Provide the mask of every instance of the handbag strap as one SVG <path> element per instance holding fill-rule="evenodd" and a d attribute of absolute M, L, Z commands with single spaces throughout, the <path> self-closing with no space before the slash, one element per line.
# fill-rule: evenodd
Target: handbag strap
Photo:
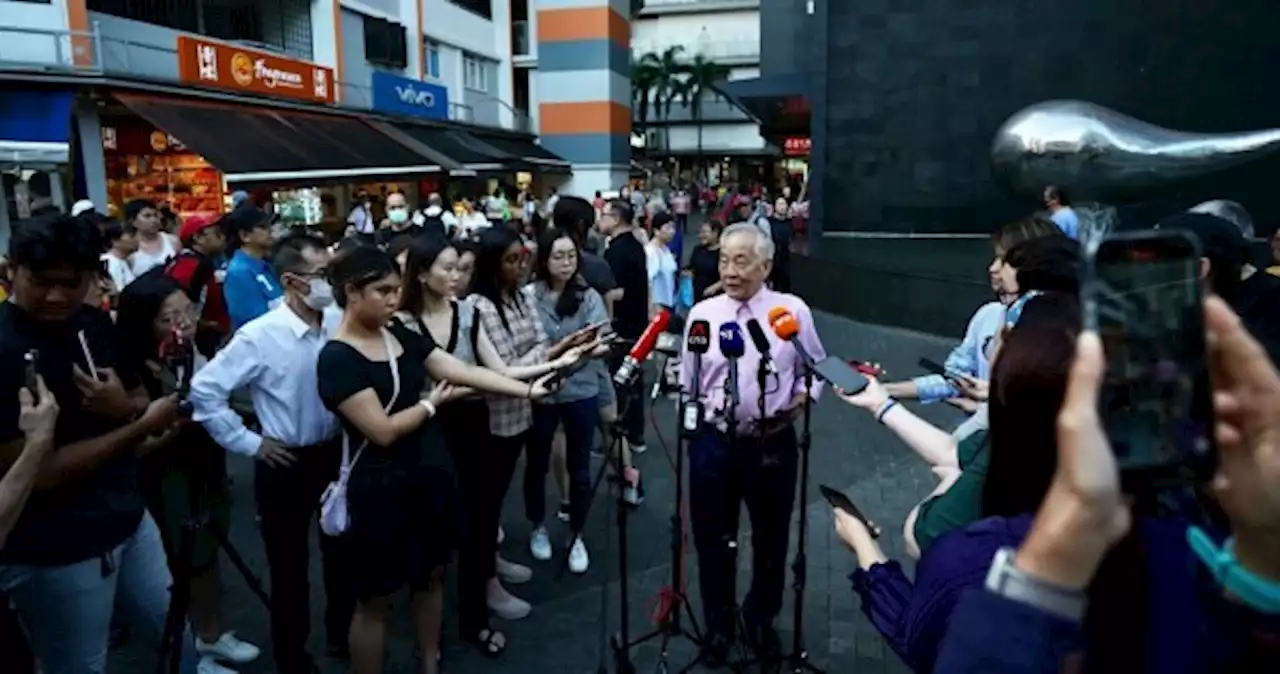
<path fill-rule="evenodd" d="M 384 407 L 384 413 L 389 414 L 400 394 L 400 378 L 398 370 L 398 358 L 393 357 L 392 336 L 387 328 L 383 327 L 381 331 L 391 373 L 393 388 L 392 395 Z M 349 446 L 349 435 L 344 429 L 343 436 L 342 475 L 344 480 L 359 459 L 368 444 L 368 440 L 363 441 L 358 449 L 354 458 L 350 457 Z"/>

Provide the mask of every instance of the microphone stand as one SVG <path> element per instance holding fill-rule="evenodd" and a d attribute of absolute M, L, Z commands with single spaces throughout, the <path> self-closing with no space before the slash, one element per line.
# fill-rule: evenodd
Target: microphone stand
<path fill-rule="evenodd" d="M 810 465 L 812 400 L 810 394 L 814 381 L 814 372 L 812 364 L 804 363 L 804 383 L 806 395 L 804 399 L 802 429 L 798 445 L 800 456 L 798 499 L 800 506 L 800 512 L 796 552 L 792 566 L 794 598 L 792 652 L 784 658 L 793 674 L 808 672 L 815 674 L 825 674 L 823 670 L 810 662 L 809 653 L 804 645 L 803 629 L 804 601 L 807 571 L 807 519 L 804 509 L 807 499 Z"/>
<path fill-rule="evenodd" d="M 737 558 L 739 549 L 738 540 L 741 490 L 736 486 L 724 488 L 723 513 L 725 528 L 733 530 L 724 534 L 725 558 L 725 568 L 722 573 L 725 592 L 725 603 L 723 616 L 728 632 L 726 636 L 731 645 L 737 641 L 735 634 L 747 634 L 736 599 Z M 737 443 L 737 418 L 736 414 L 740 392 L 734 385 L 737 377 L 731 374 L 725 381 L 726 419 L 726 443 L 731 447 Z M 745 671 L 745 666 L 749 661 L 744 644 L 739 644 L 744 657 L 738 661 L 730 659 L 725 663 L 730 670 L 736 672 Z M 729 369 L 736 374 L 738 358 L 728 358 Z"/>
<path fill-rule="evenodd" d="M 701 389 L 701 354 L 690 353 L 693 359 L 693 389 L 691 397 L 682 401 L 679 410 L 675 471 L 676 481 L 675 501 L 669 524 L 672 575 L 669 598 L 670 602 L 659 619 L 656 629 L 628 644 L 634 647 L 661 635 L 658 672 L 666 672 L 670 641 L 674 637 L 683 637 L 700 648 L 704 641 L 689 599 L 685 591 L 685 577 L 683 563 L 683 519 L 682 506 L 684 502 L 684 451 L 688 441 L 697 432 L 702 420 Z M 681 610 L 687 614 L 693 631 L 683 628 L 681 623 Z M 699 663 L 704 656 L 700 654 L 681 671 L 686 672 Z"/>

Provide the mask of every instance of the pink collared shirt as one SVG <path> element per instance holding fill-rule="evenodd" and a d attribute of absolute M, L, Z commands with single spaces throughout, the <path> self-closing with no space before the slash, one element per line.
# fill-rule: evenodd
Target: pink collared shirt
<path fill-rule="evenodd" d="M 706 421 L 719 422 L 727 418 L 725 385 L 728 378 L 729 363 L 720 350 L 718 335 L 721 325 L 728 322 L 738 322 L 745 344 L 745 353 L 737 362 L 740 397 L 735 416 L 739 433 L 757 432 L 760 418 L 758 371 L 760 356 L 749 336 L 746 326 L 748 319 L 756 318 L 770 342 L 770 355 L 779 374 L 767 376 L 765 391 L 765 418 L 775 417 L 788 408 L 794 395 L 805 390 L 802 364 L 795 347 L 777 337 L 769 327 L 768 312 L 775 307 L 787 308 L 796 318 L 801 328 L 797 338 L 812 359 L 821 360 L 827 356 L 815 329 L 811 310 L 799 297 L 764 288 L 745 304 L 722 294 L 705 300 L 693 307 L 686 321 L 686 340 L 680 368 L 681 387 L 688 395 L 693 393 L 694 355 L 687 352 L 687 330 L 694 320 L 705 320 L 709 323 L 710 349 L 702 358 L 699 394 L 704 406 Z M 815 378 L 809 394 L 815 401 L 819 395 L 822 383 Z"/>

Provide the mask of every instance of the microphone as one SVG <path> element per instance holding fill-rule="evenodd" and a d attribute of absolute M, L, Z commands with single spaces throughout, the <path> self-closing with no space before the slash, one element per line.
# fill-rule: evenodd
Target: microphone
<path fill-rule="evenodd" d="M 169 335 L 159 346 L 159 357 L 174 378 L 174 392 L 178 394 L 181 408 L 186 413 L 190 413 L 190 404 L 187 399 L 190 390 L 190 386 L 194 373 L 194 348 L 192 342 L 185 337 L 180 327 L 175 326 Z"/>
<path fill-rule="evenodd" d="M 719 346 L 722 353 L 729 361 L 728 373 L 729 403 L 731 409 L 736 407 L 739 401 L 739 395 L 740 389 L 738 380 L 737 361 L 745 354 L 745 345 L 740 326 L 734 322 L 726 322 L 719 328 Z"/>
<path fill-rule="evenodd" d="M 761 360 L 761 365 L 769 374 L 778 375 L 777 369 L 771 357 L 771 348 L 768 339 L 759 323 L 754 317 L 747 321 L 746 325 L 747 331 L 755 348 L 759 352 Z"/>
<path fill-rule="evenodd" d="M 780 338 L 792 344 L 803 362 L 810 368 L 814 366 L 814 361 L 804 348 L 800 341 L 796 339 L 799 331 L 798 321 L 790 311 L 782 307 L 775 307 L 769 311 L 769 322 L 774 333 Z"/>
<path fill-rule="evenodd" d="M 682 406 L 682 428 L 689 433 L 697 431 L 702 419 L 702 398 L 701 383 L 702 361 L 703 355 L 709 351 L 710 345 L 709 333 L 710 329 L 708 320 L 694 320 L 690 325 L 686 339 L 686 349 L 692 357 L 692 390 L 689 397 Z"/>
<path fill-rule="evenodd" d="M 633 383 L 640 367 L 654 349 L 659 335 L 664 332 L 672 316 L 671 311 L 664 308 L 653 318 L 633 346 L 614 376 L 614 383 L 619 386 L 628 386 Z"/>

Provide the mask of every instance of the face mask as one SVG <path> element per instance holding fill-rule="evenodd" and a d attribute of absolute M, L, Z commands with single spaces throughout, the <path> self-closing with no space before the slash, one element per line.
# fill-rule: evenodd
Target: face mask
<path fill-rule="evenodd" d="M 407 209 L 394 209 L 388 211 L 388 219 L 393 223 L 398 224 L 402 224 L 409 220 L 409 214 Z"/>
<path fill-rule="evenodd" d="M 309 294 L 302 298 L 304 303 L 310 308 L 316 311 L 322 311 L 332 305 L 334 301 L 333 291 L 329 281 L 322 279 L 311 279 L 309 282 Z"/>

